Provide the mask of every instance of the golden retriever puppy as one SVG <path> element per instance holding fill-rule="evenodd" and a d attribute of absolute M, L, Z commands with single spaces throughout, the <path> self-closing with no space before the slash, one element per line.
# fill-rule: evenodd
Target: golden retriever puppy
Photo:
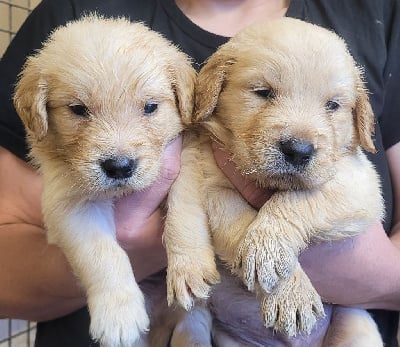
<path fill-rule="evenodd" d="M 195 74 L 188 58 L 165 39 L 142 24 L 132 23 L 125 19 L 107 19 L 94 15 L 90 15 L 55 30 L 38 53 L 27 60 L 16 88 L 14 103 L 26 129 L 33 162 L 38 168 L 44 179 L 43 212 L 49 242 L 58 245 L 64 252 L 80 282 L 86 291 L 91 320 L 90 332 L 104 346 L 132 346 L 149 327 L 149 319 L 145 308 L 144 297 L 136 282 L 128 257 L 116 240 L 113 207 L 114 199 L 130 192 L 143 190 L 155 181 L 159 174 L 161 153 L 166 145 L 183 130 L 183 119 L 192 117 Z"/>
<path fill-rule="evenodd" d="M 178 301 L 186 310 L 193 306 L 193 298 L 208 298 L 211 285 L 219 280 L 214 254 L 259 298 L 262 322 L 267 326 L 291 336 L 310 333 L 319 318 L 325 316 L 321 299 L 298 262 L 299 252 L 315 241 L 337 240 L 359 234 L 383 216 L 383 205 L 378 176 L 362 150 L 375 152 L 373 141 L 374 119 L 360 72 L 342 40 L 330 31 L 295 19 L 285 19 L 257 24 L 244 30 L 220 48 L 200 71 L 195 91 L 195 110 L 193 122 L 200 125 L 198 132 L 189 133 L 185 138 L 181 173 L 171 189 L 164 238 L 168 256 L 168 301 Z M 231 158 L 241 173 L 261 186 L 276 191 L 258 212 L 248 204 L 217 167 L 213 157 L 210 137 L 231 154 Z M 342 332 L 367 340 L 359 346 L 381 346 L 379 334 L 372 319 L 361 310 L 352 310 L 343 315 L 361 321 L 368 334 L 352 325 L 343 324 Z"/>

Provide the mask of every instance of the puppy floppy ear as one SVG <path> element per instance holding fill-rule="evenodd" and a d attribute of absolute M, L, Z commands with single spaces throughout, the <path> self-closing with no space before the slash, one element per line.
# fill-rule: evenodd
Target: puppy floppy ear
<path fill-rule="evenodd" d="M 46 107 L 47 99 L 47 84 L 44 79 L 40 77 L 40 73 L 27 64 L 21 75 L 16 87 L 13 101 L 17 112 L 23 122 L 28 134 L 38 141 L 40 141 L 46 135 L 48 127 L 47 118 L 47 111 Z"/>
<path fill-rule="evenodd" d="M 356 105 L 353 113 L 355 120 L 356 127 L 358 134 L 359 142 L 362 148 L 368 152 L 375 153 L 376 149 L 373 142 L 374 128 L 374 116 L 367 92 L 365 88 L 360 75 L 359 75 L 357 79 L 356 88 Z"/>
<path fill-rule="evenodd" d="M 189 62 L 185 60 L 185 61 L 180 64 L 175 64 L 169 69 L 172 77 L 172 86 L 174 90 L 178 106 L 181 116 L 182 121 L 184 125 L 190 125 L 193 113 L 194 99 L 194 88 L 196 77 L 196 72 Z"/>
<path fill-rule="evenodd" d="M 195 88 L 195 99 L 194 122 L 200 122 L 209 118 L 213 112 L 217 104 L 217 102 L 227 76 L 229 67 L 235 63 L 235 61 L 229 53 L 226 47 L 222 47 L 207 60 L 206 63 L 200 71 L 198 75 L 197 82 Z"/>

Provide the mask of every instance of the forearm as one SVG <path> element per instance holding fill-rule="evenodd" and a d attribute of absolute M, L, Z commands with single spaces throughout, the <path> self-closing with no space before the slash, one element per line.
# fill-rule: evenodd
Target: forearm
<path fill-rule="evenodd" d="M 55 318 L 69 313 L 85 305 L 85 296 L 73 274 L 62 252 L 55 246 L 48 245 L 43 230 L 36 226 L 20 224 L 4 224 L 0 228 L 0 274 L 0 316 L 33 320 L 37 321 Z"/>
<path fill-rule="evenodd" d="M 40 195 L 41 191 L 41 178 L 29 165 L 17 158 L 11 153 L 0 147 L 0 317 L 9 317 L 36 320 L 42 320 L 54 318 L 70 312 L 84 305 L 85 299 L 76 282 L 61 251 L 54 246 L 48 246 L 41 217 Z"/>
<path fill-rule="evenodd" d="M 4 264 L 0 268 L 0 318 L 7 317 L 25 319 L 36 321 L 49 320 L 68 314 L 86 305 L 86 298 L 63 253 L 56 246 L 47 244 L 46 238 L 43 230 L 38 227 L 20 224 L 0 225 L 0 264 Z M 135 276 L 138 281 L 146 277 L 158 269 L 164 267 L 165 257 L 157 257 L 145 247 L 142 251 L 131 251 L 131 262 L 136 269 Z M 159 242 L 160 253 L 164 254 L 161 242 Z"/>
<path fill-rule="evenodd" d="M 316 245 L 303 252 L 300 259 L 304 269 L 324 301 L 350 306 L 379 309 L 400 310 L 400 254 L 399 250 L 386 235 L 381 225 L 376 225 L 360 236 L 347 240 Z M 318 267 L 314 264 L 318 258 Z"/>
<path fill-rule="evenodd" d="M 398 249 L 400 249 L 400 142 L 387 149 L 386 153 L 388 160 L 388 164 L 390 171 L 392 179 L 392 186 L 394 205 L 395 207 L 393 211 L 393 224 L 390 235 L 391 240 L 395 244 Z"/>

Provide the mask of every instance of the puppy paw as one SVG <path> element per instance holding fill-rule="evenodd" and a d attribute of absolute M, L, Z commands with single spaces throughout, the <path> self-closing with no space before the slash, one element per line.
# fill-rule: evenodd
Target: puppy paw
<path fill-rule="evenodd" d="M 88 304 L 91 318 L 90 331 L 92 338 L 99 342 L 102 347 L 133 347 L 140 338 L 142 333 L 147 332 L 150 324 L 146 310 L 143 295 L 138 287 L 124 290 L 118 288 L 105 294 L 92 296 L 88 296 Z"/>
<path fill-rule="evenodd" d="M 310 334 L 312 329 L 319 318 L 325 317 L 325 314 L 321 299 L 304 272 L 293 274 L 295 275 L 281 282 L 274 292 L 269 294 L 261 293 L 261 315 L 266 327 L 271 327 L 280 332 L 286 334 L 291 337 L 299 334 Z"/>
<path fill-rule="evenodd" d="M 293 249 L 289 247 L 286 243 L 276 239 L 261 229 L 250 229 L 239 246 L 236 257 L 233 264 L 233 271 L 239 275 L 250 291 L 254 291 L 256 281 L 262 287 L 265 292 L 270 293 L 277 285 L 280 280 L 285 279 L 292 274 L 297 258 Z"/>
<path fill-rule="evenodd" d="M 220 281 L 220 277 L 216 267 L 214 259 L 206 262 L 201 257 L 193 261 L 191 257 L 182 255 L 176 256 L 177 255 L 169 258 L 167 271 L 167 296 L 168 304 L 170 305 L 176 300 L 185 310 L 190 310 L 193 305 L 193 297 L 203 299 L 207 299 L 212 286 Z"/>

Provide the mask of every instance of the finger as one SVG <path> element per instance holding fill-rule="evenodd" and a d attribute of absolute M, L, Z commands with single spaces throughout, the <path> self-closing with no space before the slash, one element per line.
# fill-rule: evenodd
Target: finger
<path fill-rule="evenodd" d="M 126 213 L 134 213 L 142 218 L 149 217 L 159 206 L 166 196 L 173 182 L 179 173 L 180 169 L 180 156 L 182 145 L 182 138 L 179 136 L 167 145 L 161 157 L 162 165 L 160 174 L 156 181 L 149 187 L 142 191 L 129 194 L 116 201 L 116 214 L 123 215 Z"/>
<path fill-rule="evenodd" d="M 229 153 L 225 152 L 216 142 L 212 142 L 213 153 L 218 166 L 237 189 L 242 196 L 254 207 L 258 209 L 262 207 L 265 202 L 269 199 L 273 192 L 269 190 L 258 187 L 255 181 L 251 181 L 247 179 L 240 173 L 235 164 L 230 158 Z"/>
<path fill-rule="evenodd" d="M 180 168 L 180 159 L 182 147 L 182 136 L 178 136 L 178 137 L 171 141 L 166 147 L 161 157 L 162 165 L 161 172 L 160 176 L 156 182 L 157 184 L 166 186 L 168 191 L 170 186 L 179 174 Z"/>
<path fill-rule="evenodd" d="M 179 137 L 170 142 L 166 147 L 161 157 L 162 164 L 160 174 L 156 181 L 147 189 L 137 193 L 137 200 L 140 201 L 140 200 L 149 202 L 149 208 L 155 209 L 166 196 L 172 184 L 178 175 L 180 170 L 180 157 L 182 146 L 182 139 L 180 135 Z M 152 205 L 151 202 L 155 202 Z"/>

